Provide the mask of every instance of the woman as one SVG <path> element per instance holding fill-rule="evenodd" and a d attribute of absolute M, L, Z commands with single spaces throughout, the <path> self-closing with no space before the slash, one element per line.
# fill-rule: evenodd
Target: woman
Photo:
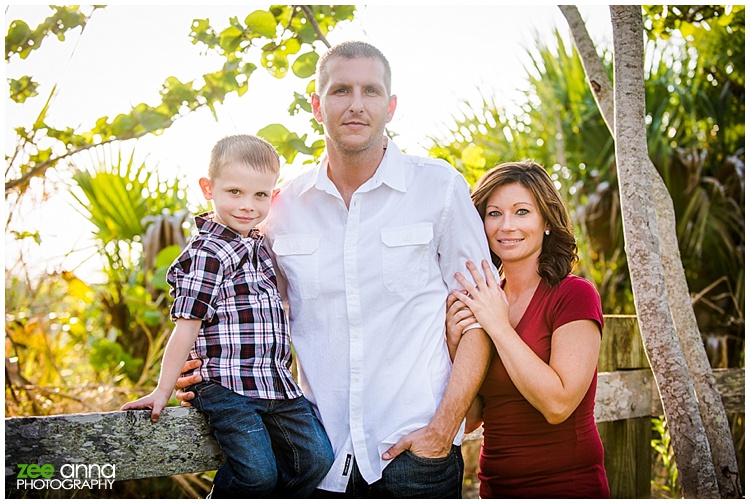
<path fill-rule="evenodd" d="M 478 322 L 491 338 L 496 351 L 478 397 L 467 415 L 467 433 L 484 423 L 484 440 L 479 462 L 480 497 L 606 498 L 610 495 L 603 462 L 603 448 L 593 417 L 599 351 L 603 319 L 600 298 L 590 282 L 569 273 L 577 260 L 577 249 L 569 218 L 561 198 L 547 172 L 539 164 L 528 162 L 504 163 L 487 172 L 478 182 L 472 195 L 473 202 L 483 220 L 495 266 L 500 268 L 502 279 L 498 286 L 488 263 L 482 262 L 483 274 L 472 263 L 468 264 L 473 280 L 455 275 L 466 290 L 449 295 L 446 316 L 449 348 L 453 356 L 463 328 Z"/>

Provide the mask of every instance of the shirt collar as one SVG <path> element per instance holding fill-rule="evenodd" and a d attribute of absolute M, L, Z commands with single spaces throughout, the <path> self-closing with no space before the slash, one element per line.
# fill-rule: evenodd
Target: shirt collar
<path fill-rule="evenodd" d="M 402 192 L 406 192 L 406 187 L 405 174 L 401 162 L 399 162 L 404 155 L 392 140 L 388 138 L 386 151 L 381 162 L 373 176 L 361 187 L 365 190 L 371 190 L 383 184 L 387 185 L 393 189 Z M 315 169 L 314 175 L 309 178 L 301 189 L 301 194 L 314 187 L 319 190 L 327 192 L 334 195 L 338 195 L 338 190 L 328 176 L 327 170 L 328 162 L 327 155 L 324 153 L 319 163 Z"/>
<path fill-rule="evenodd" d="M 259 240 L 262 238 L 258 229 L 253 227 L 248 237 L 243 236 L 235 231 L 213 220 L 215 215 L 213 211 L 208 211 L 195 217 L 195 222 L 200 234 L 209 234 L 226 239 L 227 241 L 248 239 Z"/>

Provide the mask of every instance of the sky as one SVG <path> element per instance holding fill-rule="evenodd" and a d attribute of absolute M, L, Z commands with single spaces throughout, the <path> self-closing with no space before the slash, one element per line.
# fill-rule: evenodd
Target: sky
<path fill-rule="evenodd" d="M 476 102 L 482 93 L 509 109 L 519 102 L 519 90 L 525 87 L 526 66 L 531 62 L 526 53 L 538 37 L 551 43 L 555 28 L 567 36 L 567 22 L 555 5 L 405 5 L 369 4 L 358 7 L 353 22 L 339 24 L 327 37 L 332 44 L 357 38 L 376 45 L 391 62 L 394 94 L 398 95 L 398 107 L 388 130 L 397 133 L 396 144 L 410 154 L 426 155 L 429 136 L 441 136 L 454 115 L 460 114 L 459 101 Z M 219 68 L 222 62 L 218 56 L 201 54 L 202 48 L 189 42 L 191 20 L 208 18 L 219 32 L 233 15 L 241 19 L 254 10 L 267 8 L 266 3 L 216 6 L 178 5 L 133 6 L 112 4 L 95 12 L 84 31 L 69 31 L 64 42 L 49 38 L 25 60 L 15 57 L 6 66 L 6 78 L 32 75 L 40 84 L 40 97 L 17 106 L 5 96 L 5 153 L 11 153 L 15 145 L 14 127 L 32 124 L 54 84 L 58 86 L 46 119 L 54 126 L 90 129 L 99 117 L 127 112 L 138 103 L 157 104 L 160 87 L 169 75 L 187 82 Z M 126 144 L 126 153 L 134 147 L 137 159 L 144 159 L 165 177 L 184 176 L 188 181 L 191 202 L 200 202 L 197 179 L 205 173 L 212 145 L 226 134 L 254 133 L 267 124 L 281 122 L 294 131 L 304 131 L 308 117 L 293 119 L 286 113 L 295 91 L 302 92 L 302 82 L 292 76 L 279 80 L 259 69 L 251 76 L 249 92 L 240 98 L 231 95 L 217 110 L 218 121 L 206 110 L 197 111 L 179 120 L 162 134 Z M 15 264 L 21 250 L 32 274 L 73 269 L 86 281 L 103 281 L 95 263 L 85 260 L 91 255 L 90 240 L 91 229 L 73 207 L 71 198 L 63 184 L 59 193 L 43 203 L 29 199 L 9 229 L 40 231 L 42 247 L 26 239 L 19 249 L 6 232 L 6 268 Z M 611 27 L 607 5 L 578 6 L 597 47 L 611 47 Z M 21 19 L 33 28 L 52 12 L 47 5 L 5 5 L 6 30 L 12 20 Z M 78 160 L 90 166 L 93 162 L 87 155 Z"/>

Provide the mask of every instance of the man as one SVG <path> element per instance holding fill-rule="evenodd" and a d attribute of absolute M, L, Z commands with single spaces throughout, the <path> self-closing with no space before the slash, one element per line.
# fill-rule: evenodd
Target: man
<path fill-rule="evenodd" d="M 460 174 L 443 161 L 404 155 L 383 133 L 395 111 L 398 98 L 391 94 L 391 74 L 388 62 L 377 48 L 362 42 L 346 42 L 333 47 L 318 61 L 317 90 L 311 101 L 314 116 L 325 128 L 326 151 L 319 165 L 285 184 L 275 199 L 265 229 L 278 265 L 279 278 L 286 281 L 292 339 L 298 358 L 302 388 L 323 423 L 335 452 L 335 463 L 319 487 L 319 496 L 460 498 L 463 464 L 460 449 L 461 423 L 488 367 L 491 344 L 481 328 L 472 328 L 463 335 L 452 366 L 445 340 L 445 304 L 449 290 L 461 288 L 453 276 L 469 261 L 490 260 L 482 223 L 470 200 L 468 186 Z"/>

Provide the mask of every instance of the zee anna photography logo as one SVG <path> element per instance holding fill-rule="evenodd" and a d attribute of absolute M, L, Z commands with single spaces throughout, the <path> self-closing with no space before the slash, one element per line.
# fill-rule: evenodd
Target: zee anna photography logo
<path fill-rule="evenodd" d="M 43 490 L 47 489 L 58 490 L 77 490 L 86 489 L 90 490 L 103 489 L 111 490 L 115 479 L 116 468 L 114 464 L 67 464 L 61 465 L 58 470 L 51 464 L 17 464 L 16 490 Z"/>

